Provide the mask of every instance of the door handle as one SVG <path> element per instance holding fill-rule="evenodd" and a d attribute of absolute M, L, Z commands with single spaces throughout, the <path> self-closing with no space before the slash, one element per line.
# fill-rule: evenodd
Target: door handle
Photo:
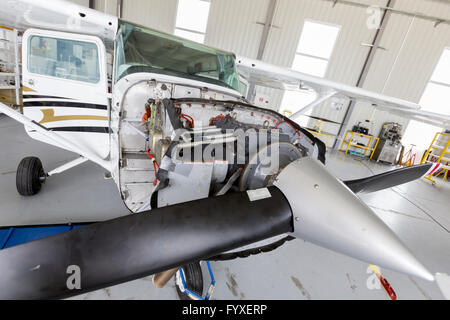
<path fill-rule="evenodd" d="M 34 84 L 35 83 L 33 79 L 29 79 L 28 82 L 28 84 L 33 86 Z"/>

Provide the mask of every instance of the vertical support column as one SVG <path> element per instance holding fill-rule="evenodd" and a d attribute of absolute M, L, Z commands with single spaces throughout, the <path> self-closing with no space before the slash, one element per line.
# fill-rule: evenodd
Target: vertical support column
<path fill-rule="evenodd" d="M 119 19 L 122 18 L 123 8 L 123 0 L 117 0 L 117 5 L 116 14 Z"/>
<path fill-rule="evenodd" d="M 20 74 L 19 59 L 20 59 L 18 38 L 18 32 L 15 28 L 13 32 L 14 36 L 14 49 L 15 61 L 14 65 L 15 71 L 15 93 L 16 105 L 19 106 L 21 105 L 20 98 L 20 86 L 21 88 Z"/>
<path fill-rule="evenodd" d="M 380 26 L 376 33 L 371 47 L 358 80 L 356 86 L 362 88 L 366 79 L 374 58 L 382 38 L 384 31 L 385 30 L 391 14 L 390 10 L 386 9 L 384 13 L 381 21 Z M 352 99 L 345 113 L 344 118 L 341 122 L 341 124 L 333 149 L 338 145 L 338 141 L 343 135 L 346 130 L 346 127 L 350 119 L 354 109 L 356 102 Z M 388 0 L 386 6 L 387 8 L 391 8 L 395 6 L 396 0 Z"/>
<path fill-rule="evenodd" d="M 277 0 L 269 0 L 269 5 L 267 11 L 264 27 L 261 38 L 256 59 L 261 60 L 263 56 L 267 43 L 268 38 L 271 26 L 274 18 L 276 6 L 277 4 Z M 246 99 L 252 103 L 253 103 L 255 95 L 255 84 L 250 82 Z"/>

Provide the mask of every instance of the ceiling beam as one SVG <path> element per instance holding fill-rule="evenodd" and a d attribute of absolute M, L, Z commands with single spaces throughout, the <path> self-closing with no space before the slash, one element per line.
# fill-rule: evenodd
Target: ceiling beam
<path fill-rule="evenodd" d="M 423 19 L 428 20 L 435 22 L 435 27 L 441 24 L 450 24 L 450 19 L 433 16 L 425 14 L 418 12 L 396 9 L 388 5 L 384 6 L 380 6 L 372 5 L 366 3 L 362 3 L 357 1 L 343 0 L 323 0 L 326 1 L 333 2 L 333 7 L 338 4 L 342 4 L 356 6 L 363 7 L 367 8 L 375 6 L 382 10 L 389 11 L 398 14 L 410 16 Z"/>

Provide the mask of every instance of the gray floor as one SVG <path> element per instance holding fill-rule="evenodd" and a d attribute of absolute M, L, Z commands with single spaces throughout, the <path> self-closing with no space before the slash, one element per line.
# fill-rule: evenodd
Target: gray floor
<path fill-rule="evenodd" d="M 51 177 L 43 187 L 43 192 L 36 197 L 23 198 L 17 193 L 15 185 L 15 177 L 16 169 L 21 159 L 28 156 L 36 156 L 41 159 L 45 170 L 49 171 L 61 165 L 70 160 L 76 159 L 77 155 L 63 150 L 31 139 L 24 131 L 23 126 L 1 114 L 0 117 L 0 226 L 13 225 L 54 224 L 98 221 L 105 220 L 129 214 L 122 201 L 116 186 L 113 181 L 104 179 L 105 170 L 95 164 L 88 162 L 65 173 Z"/>
<path fill-rule="evenodd" d="M 367 285 L 371 277 L 367 264 L 296 239 L 273 252 L 244 259 L 212 264 L 217 283 L 213 299 L 389 299 L 383 289 L 369 289 Z M 36 198 L 21 198 L 15 190 L 15 170 L 21 158 L 31 155 L 39 156 L 48 170 L 76 157 L 72 154 L 32 140 L 24 133 L 23 128 L 9 119 L 0 116 L 0 226 L 93 221 L 103 220 L 128 214 L 121 201 L 113 181 L 104 179 L 102 169 L 92 164 L 86 164 L 60 175 L 51 178 Z M 362 197 L 365 202 L 390 226 L 417 256 L 432 272 L 450 273 L 450 210 L 450 183 L 439 182 L 434 187 L 424 179 L 398 187 Z M 79 296 L 73 299 L 177 299 L 172 280 L 165 289 L 154 289 L 150 277 Z M 383 275 L 388 279 L 400 299 L 444 299 L 436 284 L 382 269 Z M 327 167 L 341 179 L 352 179 L 386 171 L 392 168 L 345 156 L 341 153 L 328 154 Z"/>

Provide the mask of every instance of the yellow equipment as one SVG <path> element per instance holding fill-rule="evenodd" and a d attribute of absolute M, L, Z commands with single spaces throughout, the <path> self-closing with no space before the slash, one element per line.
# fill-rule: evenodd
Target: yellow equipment
<path fill-rule="evenodd" d="M 347 149 L 346 147 L 345 153 L 348 154 L 350 147 L 354 147 L 356 148 L 363 149 L 364 151 L 364 156 L 366 156 L 367 151 L 370 151 L 370 159 L 372 159 L 375 150 L 376 150 L 379 143 L 380 139 L 375 137 L 356 132 L 351 132 L 353 131 L 348 130 L 345 136 L 341 146 L 340 151 L 344 151 L 344 145 L 347 144 Z M 362 137 L 369 138 L 369 140 L 367 144 L 363 146 L 358 144 L 352 143 L 354 141 L 355 135 L 358 136 Z M 371 146 L 373 141 L 375 141 L 375 145 L 372 149 Z M 348 141 L 347 138 L 350 134 L 350 138 Z"/>
<path fill-rule="evenodd" d="M 448 180 L 448 176 L 450 168 L 450 149 L 449 151 L 450 143 L 450 134 L 439 132 L 437 132 L 431 144 L 422 160 L 422 164 L 427 162 L 432 163 L 437 163 L 441 164 L 441 170 L 435 173 L 430 174 L 426 179 L 434 183 L 436 182 L 432 178 L 433 174 L 436 174 L 436 177 L 444 173 L 444 181 Z"/>

